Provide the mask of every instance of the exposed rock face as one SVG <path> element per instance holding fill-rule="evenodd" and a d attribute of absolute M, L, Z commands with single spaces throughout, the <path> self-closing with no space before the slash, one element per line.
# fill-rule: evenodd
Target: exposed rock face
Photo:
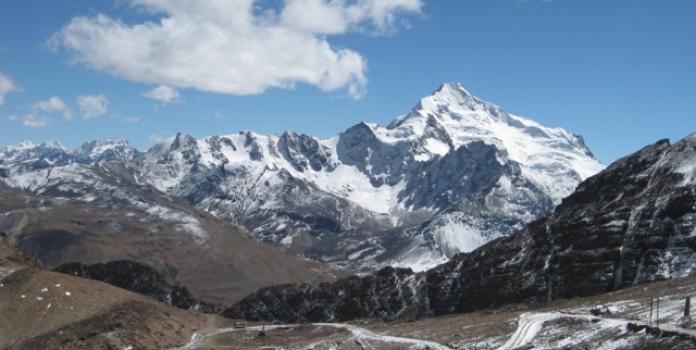
<path fill-rule="evenodd" d="M 373 275 L 351 278 L 315 287 L 286 285 L 262 289 L 225 311 L 227 315 L 252 319 L 280 320 L 293 322 L 347 320 L 363 317 L 379 317 L 389 319 L 419 317 L 469 311 L 518 302 L 543 302 L 558 298 L 592 295 L 652 281 L 689 275 L 696 272 L 696 133 L 673 145 L 664 139 L 616 162 L 604 171 L 580 184 L 577 190 L 560 204 L 549 217 L 535 221 L 517 234 L 495 240 L 472 252 L 459 254 L 448 262 L 424 273 L 414 273 L 408 270 L 385 269 Z"/>
<path fill-rule="evenodd" d="M 71 263 L 58 266 L 54 271 L 105 282 L 118 287 L 138 293 L 146 295 L 172 306 L 183 309 L 199 310 L 206 312 L 216 312 L 216 305 L 195 300 L 188 289 L 184 286 L 172 285 L 160 274 L 149 266 L 129 260 L 122 260 L 88 265 L 77 263 Z"/>
<path fill-rule="evenodd" d="M 309 322 L 344 321 L 361 318 L 376 317 L 387 319 L 394 319 L 397 313 L 404 315 L 408 314 L 414 316 L 420 315 L 426 310 L 420 310 L 420 304 L 414 302 L 419 296 L 417 286 L 419 281 L 410 269 L 388 267 L 364 277 L 353 276 L 331 284 L 324 283 L 314 287 L 307 284 L 297 285 L 283 285 L 265 288 L 244 299 L 240 304 L 225 311 L 223 315 L 234 318 L 245 318 L 251 320 L 280 320 L 286 322 Z"/>

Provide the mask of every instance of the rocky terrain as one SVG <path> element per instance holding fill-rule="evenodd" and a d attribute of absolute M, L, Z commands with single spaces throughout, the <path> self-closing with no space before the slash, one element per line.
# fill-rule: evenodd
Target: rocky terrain
<path fill-rule="evenodd" d="M 229 226 L 225 230 L 236 231 L 310 259 L 347 267 L 354 271 L 371 271 L 390 265 L 424 270 L 448 259 L 460 252 L 468 252 L 495 238 L 512 234 L 537 218 L 545 216 L 583 180 L 603 169 L 580 137 L 559 128 L 548 128 L 528 119 L 511 114 L 493 104 L 474 97 L 459 84 L 445 84 L 431 95 L 421 99 L 411 111 L 384 127 L 361 122 L 328 140 L 289 132 L 278 135 L 264 135 L 248 132 L 197 139 L 181 133 L 141 153 L 122 140 L 92 141 L 70 151 L 55 143 L 37 145 L 26 143 L 0 149 L 0 180 L 13 188 L 21 189 L 52 203 L 49 212 L 68 204 L 96 208 L 151 224 L 141 228 L 123 224 L 124 219 L 90 223 L 79 221 L 87 227 L 106 226 L 110 236 L 127 232 L 176 233 L 202 247 L 221 245 L 206 221 L 219 220 Z M 158 261 L 142 261 L 163 271 L 170 258 Z M 1 217 L 0 227 L 6 227 L 16 219 Z M 123 253 L 113 259 L 133 259 Z M 52 263 L 70 262 L 54 257 Z M 50 253 L 40 251 L 42 260 Z M 220 254 L 206 251 L 208 257 Z"/>
<path fill-rule="evenodd" d="M 644 283 L 690 275 L 696 268 L 696 133 L 672 145 L 668 140 L 662 140 L 616 162 L 600 173 L 581 183 L 573 194 L 563 200 L 550 216 L 534 221 L 517 234 L 495 240 L 472 252 L 459 254 L 446 263 L 422 273 L 415 273 L 408 269 L 386 268 L 374 274 L 349 278 L 316 286 L 290 284 L 261 289 L 224 313 L 229 316 L 258 320 L 279 320 L 289 322 L 322 322 L 343 321 L 361 318 L 409 319 L 479 310 L 512 303 L 539 303 L 558 299 L 599 294 Z"/>

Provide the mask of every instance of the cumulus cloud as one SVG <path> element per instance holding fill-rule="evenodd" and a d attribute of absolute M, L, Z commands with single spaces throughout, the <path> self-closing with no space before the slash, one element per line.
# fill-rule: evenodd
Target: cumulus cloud
<path fill-rule="evenodd" d="M 337 48 L 329 43 L 329 36 L 355 31 L 373 30 L 379 33 L 393 31 L 398 25 L 399 15 L 419 12 L 422 5 L 420 0 L 285 0 L 281 8 L 265 7 L 257 0 L 125 0 L 133 6 L 143 8 L 160 17 L 158 20 L 129 24 L 102 14 L 91 17 L 75 17 L 49 41 L 56 48 L 63 48 L 70 52 L 74 62 L 132 81 L 179 88 L 193 88 L 204 91 L 236 95 L 257 94 L 269 88 L 292 88 L 297 82 L 313 85 L 324 91 L 346 89 L 351 96 L 359 97 L 364 93 L 367 80 L 366 60 L 356 51 L 346 48 Z"/>
<path fill-rule="evenodd" d="M 77 103 L 83 118 L 86 119 L 90 119 L 97 118 L 104 115 L 108 112 L 108 102 L 107 98 L 103 95 L 85 95 L 77 97 Z"/>
<path fill-rule="evenodd" d="M 7 94 L 13 92 L 20 92 L 21 88 L 8 76 L 0 72 L 0 105 L 4 104 L 4 99 Z"/>
<path fill-rule="evenodd" d="M 142 96 L 164 103 L 172 103 L 181 101 L 180 93 L 177 89 L 166 85 L 160 85 L 142 94 Z"/>
<path fill-rule="evenodd" d="M 50 118 L 44 115 L 29 113 L 31 114 L 21 115 L 20 116 L 14 115 L 8 117 L 8 120 L 22 123 L 25 126 L 31 128 L 41 128 L 47 126 L 50 120 Z"/>
<path fill-rule="evenodd" d="M 73 115 L 72 110 L 67 106 L 61 98 L 55 96 L 46 100 L 40 101 L 33 106 L 33 110 L 36 112 L 41 112 L 48 113 L 57 112 L 62 113 L 65 120 L 73 120 Z"/>
<path fill-rule="evenodd" d="M 61 98 L 54 96 L 46 100 L 42 100 L 37 102 L 32 105 L 30 113 L 22 115 L 14 115 L 7 117 L 8 120 L 22 123 L 24 126 L 32 128 L 39 128 L 47 126 L 51 120 L 50 116 L 47 114 L 56 113 L 61 113 L 65 120 L 72 120 L 73 116 L 72 110 L 67 105 Z"/>

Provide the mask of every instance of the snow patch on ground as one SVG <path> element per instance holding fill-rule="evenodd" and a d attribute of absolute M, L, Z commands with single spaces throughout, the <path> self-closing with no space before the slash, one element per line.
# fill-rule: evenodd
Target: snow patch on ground
<path fill-rule="evenodd" d="M 140 202 L 139 205 L 140 209 L 153 217 L 173 225 L 182 231 L 191 234 L 197 242 L 202 243 L 206 242 L 208 238 L 208 235 L 199 220 L 184 212 L 175 210 L 151 203 Z"/>

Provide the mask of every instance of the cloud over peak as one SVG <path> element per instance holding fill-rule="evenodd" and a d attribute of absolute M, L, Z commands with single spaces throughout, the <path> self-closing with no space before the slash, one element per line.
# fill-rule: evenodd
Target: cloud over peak
<path fill-rule="evenodd" d="M 132 25 L 102 14 L 91 17 L 75 17 L 50 40 L 54 47 L 66 49 L 71 54 L 73 61 L 127 80 L 173 88 L 193 88 L 203 91 L 237 95 L 258 94 L 269 88 L 292 88 L 297 82 L 313 85 L 324 91 L 346 89 L 350 95 L 357 98 L 364 93 L 367 80 L 366 60 L 353 49 L 332 47 L 328 36 L 370 30 L 378 33 L 391 32 L 398 26 L 398 15 L 420 12 L 421 0 L 285 0 L 281 8 L 264 7 L 254 0 L 127 0 L 131 5 L 146 9 L 161 18 Z"/>

